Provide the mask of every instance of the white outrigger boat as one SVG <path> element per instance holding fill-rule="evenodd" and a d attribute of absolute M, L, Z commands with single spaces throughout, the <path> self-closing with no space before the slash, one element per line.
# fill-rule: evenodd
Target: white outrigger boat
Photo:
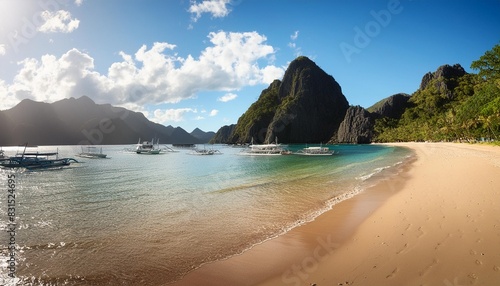
<path fill-rule="evenodd" d="M 201 149 L 196 148 L 187 154 L 194 155 L 222 155 L 222 154 L 219 150 L 213 149 L 205 149 L 207 148 Z"/>
<path fill-rule="evenodd" d="M 97 147 L 93 146 L 88 146 L 84 148 L 82 145 L 82 152 L 76 155 L 76 156 L 84 158 L 97 159 L 102 159 L 107 158 L 107 155 L 102 153 L 102 146 L 99 150 Z"/>
<path fill-rule="evenodd" d="M 288 155 L 292 153 L 289 150 L 285 149 L 280 143 L 279 145 L 277 138 L 276 139 L 275 143 L 267 144 L 254 144 L 253 141 L 253 137 L 250 145 L 246 148 L 240 152 L 240 155 L 263 156 L 284 155 Z"/>
<path fill-rule="evenodd" d="M 14 157 L 2 158 L 0 161 L 0 167 L 13 169 L 16 168 L 24 168 L 28 170 L 51 169 L 60 169 L 64 167 L 68 166 L 73 162 L 78 163 L 78 161 L 72 158 L 59 158 L 58 152 L 26 152 L 27 145 L 22 153 L 17 153 Z"/>
<path fill-rule="evenodd" d="M 334 154 L 336 152 L 332 150 L 331 151 L 328 147 L 324 147 L 321 146 L 317 147 L 307 147 L 300 150 L 295 153 L 295 154 L 299 155 L 318 156 L 330 156 Z"/>
<path fill-rule="evenodd" d="M 139 140 L 136 146 L 135 151 L 137 154 L 149 154 L 153 155 L 156 154 L 160 154 L 161 150 L 159 146 L 159 139 L 156 140 L 156 146 L 154 138 L 150 141 L 145 141 L 141 143 L 140 142 L 140 137 Z"/>

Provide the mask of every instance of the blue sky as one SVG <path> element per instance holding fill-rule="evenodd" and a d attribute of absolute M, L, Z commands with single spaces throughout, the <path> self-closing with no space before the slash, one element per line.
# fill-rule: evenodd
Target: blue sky
<path fill-rule="evenodd" d="M 442 65 L 459 63 L 470 73 L 470 63 L 500 42 L 500 0 L 442 0 L 438 1 L 422 0 L 272 0 L 104 0 L 0 0 L 0 110 L 11 108 L 25 98 L 47 102 L 86 95 L 98 103 L 109 103 L 142 112 L 151 120 L 166 125 L 179 126 L 190 132 L 196 127 L 206 131 L 217 131 L 221 126 L 235 123 L 273 79 L 281 79 L 289 63 L 299 55 L 307 56 L 338 81 L 350 104 L 368 107 L 386 97 L 399 92 L 412 93 L 417 89 L 424 74 Z"/>

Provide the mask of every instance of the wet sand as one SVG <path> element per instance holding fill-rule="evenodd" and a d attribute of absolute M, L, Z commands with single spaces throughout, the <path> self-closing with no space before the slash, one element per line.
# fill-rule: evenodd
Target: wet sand
<path fill-rule="evenodd" d="M 380 181 L 377 185 L 354 197 L 338 204 L 315 220 L 295 228 L 287 233 L 256 246 L 249 250 L 225 260 L 206 264 L 185 276 L 182 280 L 173 285 L 332 285 L 497 285 L 500 280 L 500 185 L 500 147 L 444 143 L 405 143 L 400 145 L 416 150 L 416 158 L 403 172 Z"/>

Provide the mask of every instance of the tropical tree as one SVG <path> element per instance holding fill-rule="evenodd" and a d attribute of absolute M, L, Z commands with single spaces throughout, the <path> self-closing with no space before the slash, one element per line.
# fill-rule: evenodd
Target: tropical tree
<path fill-rule="evenodd" d="M 493 50 L 488 51 L 476 61 L 472 62 L 471 68 L 475 70 L 479 70 L 479 76 L 480 76 L 487 80 L 496 79 L 500 77 L 500 44 L 496 44 L 492 49 Z"/>

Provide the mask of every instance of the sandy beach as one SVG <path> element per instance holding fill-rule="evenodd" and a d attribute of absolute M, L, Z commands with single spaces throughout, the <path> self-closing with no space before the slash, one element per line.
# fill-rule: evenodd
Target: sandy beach
<path fill-rule="evenodd" d="M 297 227 L 285 234 L 260 244 L 245 252 L 225 260 L 206 264 L 187 275 L 175 285 L 361 285 L 500 285 L 500 193 L 500 147 L 446 143 L 404 143 L 396 145 L 413 149 L 417 156 L 396 175 L 387 174 L 375 186 L 356 196 L 340 203 L 313 221 Z"/>

